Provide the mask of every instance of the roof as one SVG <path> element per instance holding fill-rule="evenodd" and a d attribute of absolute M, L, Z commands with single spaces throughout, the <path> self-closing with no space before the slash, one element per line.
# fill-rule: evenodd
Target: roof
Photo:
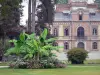
<path fill-rule="evenodd" d="M 71 21 L 72 19 L 72 17 L 70 13 L 69 15 L 61 12 L 57 12 L 59 13 L 55 13 L 54 21 Z M 90 16 L 89 14 L 89 18 L 88 21 L 100 21 L 100 13 L 95 13 L 97 14 Z"/>
<path fill-rule="evenodd" d="M 70 10 L 71 5 L 69 4 L 57 4 L 56 7 L 56 12 L 61 12 L 65 10 Z"/>
<path fill-rule="evenodd" d="M 67 15 L 61 12 L 57 13 L 55 13 L 54 21 L 70 21 L 71 19 L 71 15 Z"/>
<path fill-rule="evenodd" d="M 100 21 L 100 13 L 96 13 L 94 16 L 90 16 L 90 21 Z"/>
<path fill-rule="evenodd" d="M 95 3 L 91 4 L 89 4 L 88 3 L 87 8 L 98 8 L 98 5 Z"/>

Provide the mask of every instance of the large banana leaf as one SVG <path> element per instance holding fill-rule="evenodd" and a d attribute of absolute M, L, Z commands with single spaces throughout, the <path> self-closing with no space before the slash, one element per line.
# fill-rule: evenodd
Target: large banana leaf
<path fill-rule="evenodd" d="M 8 49 L 6 54 L 4 55 L 8 55 L 13 54 L 19 55 L 21 52 L 20 48 L 16 46 L 17 47 L 15 47 Z"/>
<path fill-rule="evenodd" d="M 57 38 L 49 38 L 51 39 L 46 39 L 45 42 L 48 43 L 54 42 L 56 39 Z"/>
<path fill-rule="evenodd" d="M 23 33 L 25 32 L 21 33 L 19 37 L 20 41 L 23 41 L 21 42 L 25 41 L 25 33 Z"/>
<path fill-rule="evenodd" d="M 32 34 L 28 35 L 30 34 L 25 34 L 27 37 L 27 39 L 34 39 L 35 35 L 33 32 Z"/>
<path fill-rule="evenodd" d="M 45 30 L 41 33 L 40 37 L 39 37 L 41 42 L 44 42 L 46 38 L 48 33 L 47 29 L 43 29 Z"/>

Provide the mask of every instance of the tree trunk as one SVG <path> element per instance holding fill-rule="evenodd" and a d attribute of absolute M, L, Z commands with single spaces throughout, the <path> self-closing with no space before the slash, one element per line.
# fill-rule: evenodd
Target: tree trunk
<path fill-rule="evenodd" d="M 28 32 L 31 32 L 31 23 L 32 19 L 31 16 L 31 12 L 32 0 L 29 0 L 28 7 Z"/>
<path fill-rule="evenodd" d="M 35 17 L 36 5 L 36 0 L 32 0 L 32 30 L 31 31 L 35 33 Z"/>
<path fill-rule="evenodd" d="M 4 53 L 6 42 L 6 33 L 5 31 L 2 39 L 2 44 L 3 46 L 1 50 L 0 59 L 3 60 L 2 57 L 3 59 Z"/>

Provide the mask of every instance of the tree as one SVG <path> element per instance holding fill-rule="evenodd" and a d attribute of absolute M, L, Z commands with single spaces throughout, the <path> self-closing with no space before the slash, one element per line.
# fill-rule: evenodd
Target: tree
<path fill-rule="evenodd" d="M 98 8 L 100 9 L 100 0 L 94 0 L 94 2 L 98 4 Z"/>
<path fill-rule="evenodd" d="M 32 0 L 27 0 L 29 1 L 28 4 L 28 32 L 31 32 L 31 18 L 32 20 L 31 16 L 31 12 Z"/>
<path fill-rule="evenodd" d="M 0 10 L 1 10 L 0 21 L 1 21 L 0 26 L 2 26 L 2 29 L 7 31 L 9 27 L 16 26 L 16 25 L 19 25 L 20 22 L 20 17 L 22 15 L 22 9 L 21 10 L 22 6 L 21 5 L 22 0 L 0 0 L 1 8 Z M 5 28 L 7 28 L 5 29 Z M 7 30 L 6 29 L 7 29 Z M 10 29 L 9 30 L 10 30 Z"/>
<path fill-rule="evenodd" d="M 29 9 L 28 13 L 29 11 L 28 16 L 29 14 L 28 19 L 28 31 L 31 32 L 36 32 L 38 36 L 44 29 L 44 28 L 48 28 L 47 25 L 48 24 L 50 28 L 50 25 L 52 25 L 54 13 L 54 1 L 56 0 L 39 0 L 41 3 L 41 4 L 36 7 L 36 4 L 38 0 L 33 0 L 29 0 L 29 6 L 28 11 Z M 37 16 L 38 18 L 37 22 L 35 18 Z"/>
<path fill-rule="evenodd" d="M 39 0 L 42 2 L 40 3 L 42 4 L 38 5 L 37 10 L 37 15 L 38 19 L 36 27 L 36 32 L 38 35 L 45 29 L 43 28 L 48 28 L 49 30 L 50 26 L 51 24 L 52 26 L 54 14 L 54 5 L 55 1 L 54 3 L 55 0 Z M 47 25 L 48 25 L 48 26 L 47 27 Z"/>
<path fill-rule="evenodd" d="M 0 11 L 1 11 L 0 14 L 1 12 L 0 17 L 0 34 L 1 32 L 0 36 L 3 36 L 1 37 L 3 40 L 3 44 L 2 42 L 3 46 L 3 50 L 5 47 L 5 43 L 6 33 L 11 30 L 11 28 L 15 26 L 20 25 L 20 17 L 22 14 L 22 5 L 21 4 L 22 0 L 0 0 L 0 6 L 1 4 Z"/>
<path fill-rule="evenodd" d="M 36 26 L 35 20 L 36 22 L 35 18 L 36 14 L 35 16 L 36 10 L 36 1 L 38 0 L 28 0 L 28 31 L 29 33 L 34 32 L 35 32 L 35 24 Z"/>
<path fill-rule="evenodd" d="M 36 14 L 35 16 L 36 10 L 36 0 L 32 0 L 32 32 L 35 32 L 35 27 L 36 25 L 35 20 L 36 22 L 35 18 Z"/>

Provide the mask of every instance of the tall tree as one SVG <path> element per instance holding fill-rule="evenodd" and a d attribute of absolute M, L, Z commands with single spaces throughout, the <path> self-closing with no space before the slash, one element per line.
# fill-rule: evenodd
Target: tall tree
<path fill-rule="evenodd" d="M 43 31 L 44 28 L 48 28 L 47 25 L 50 27 L 50 25 L 52 25 L 54 13 L 54 6 L 55 0 L 39 0 L 42 2 L 40 3 L 42 4 L 38 5 L 37 10 L 37 15 L 38 19 L 36 27 L 36 31 L 37 29 L 36 33 L 39 34 Z"/>
<path fill-rule="evenodd" d="M 40 34 L 43 30 L 43 29 L 48 27 L 46 26 L 48 23 L 49 27 L 51 25 L 53 21 L 53 18 L 54 14 L 53 16 L 54 12 L 54 4 L 55 0 L 34 0 L 30 1 L 32 0 L 29 0 L 29 10 L 28 13 L 29 11 L 28 15 L 29 15 L 28 21 L 29 19 L 28 24 L 28 30 L 30 30 L 30 32 L 36 32 L 36 34 Z M 42 3 L 36 7 L 36 5 L 37 1 L 40 1 Z M 37 22 L 35 18 L 37 16 L 38 18 Z"/>
<path fill-rule="evenodd" d="M 35 24 L 36 26 L 35 22 L 35 18 L 36 6 L 36 1 L 38 0 L 28 0 L 28 32 L 31 32 L 29 33 L 34 32 L 35 32 Z"/>
<path fill-rule="evenodd" d="M 2 33 L 3 38 L 2 36 L 3 42 L 3 48 L 5 48 L 5 41 L 6 33 L 11 30 L 11 28 L 20 24 L 20 17 L 22 14 L 22 5 L 21 4 L 22 0 L 0 0 L 0 6 L 1 4 L 0 11 L 1 11 L 0 18 L 0 30 L 1 32 L 0 33 Z M 0 36 L 1 36 L 1 35 L 0 34 Z"/>

